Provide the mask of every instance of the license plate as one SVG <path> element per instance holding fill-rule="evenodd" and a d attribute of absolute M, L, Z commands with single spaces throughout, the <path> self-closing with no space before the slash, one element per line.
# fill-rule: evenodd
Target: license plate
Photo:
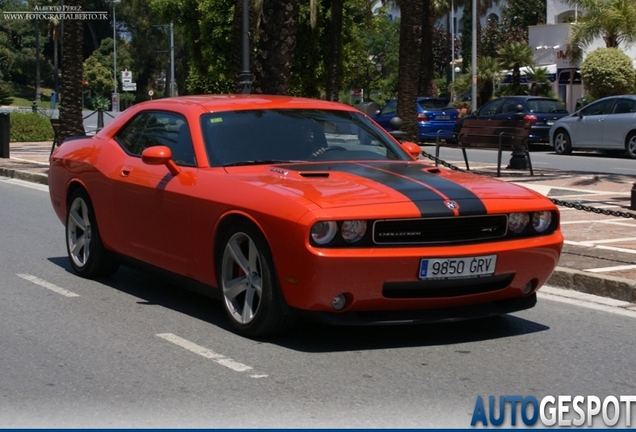
<path fill-rule="evenodd" d="M 422 259 L 420 264 L 419 275 L 419 279 L 446 279 L 459 278 L 488 276 L 494 273 L 496 267 L 497 255 L 456 258 L 444 258 Z"/>
<path fill-rule="evenodd" d="M 450 116 L 448 115 L 438 115 L 437 117 L 436 115 L 436 120 L 450 120 Z"/>

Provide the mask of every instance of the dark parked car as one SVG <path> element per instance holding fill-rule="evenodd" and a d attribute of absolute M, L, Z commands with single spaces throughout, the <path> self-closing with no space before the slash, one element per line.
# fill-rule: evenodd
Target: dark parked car
<path fill-rule="evenodd" d="M 549 144 L 549 132 L 551 127 L 557 119 L 567 116 L 568 112 L 558 100 L 550 98 L 538 96 L 521 96 L 505 96 L 490 101 L 481 106 L 477 111 L 463 118 L 456 122 L 454 131 L 457 135 L 459 133 L 464 119 L 469 118 L 491 119 L 496 120 L 511 119 L 513 114 L 517 111 L 517 106 L 521 105 L 525 114 L 535 116 L 536 120 L 532 125 L 530 134 L 528 140 L 529 143 L 542 143 Z"/>
<path fill-rule="evenodd" d="M 449 105 L 449 99 L 438 97 L 417 97 L 418 142 L 435 142 L 439 134 L 439 139 L 447 139 L 453 137 L 453 129 L 459 114 L 458 110 Z M 393 99 L 385 104 L 372 118 L 386 130 L 390 132 L 393 130 L 389 123 L 391 119 L 397 115 L 397 99 Z"/>

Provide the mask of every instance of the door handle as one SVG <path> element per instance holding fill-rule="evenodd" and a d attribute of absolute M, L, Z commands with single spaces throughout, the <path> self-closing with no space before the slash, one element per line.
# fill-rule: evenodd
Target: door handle
<path fill-rule="evenodd" d="M 132 169 L 132 167 L 130 166 L 125 166 L 123 167 L 122 168 L 120 174 L 123 177 L 127 177 L 130 173 Z"/>

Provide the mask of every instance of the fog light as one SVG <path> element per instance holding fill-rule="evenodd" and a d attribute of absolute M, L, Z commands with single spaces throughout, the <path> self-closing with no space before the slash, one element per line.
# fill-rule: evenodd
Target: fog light
<path fill-rule="evenodd" d="M 337 311 L 341 310 L 345 307 L 347 302 L 345 294 L 341 294 L 337 296 L 332 300 L 332 308 Z"/>
<path fill-rule="evenodd" d="M 535 285 L 534 282 L 535 281 L 529 281 L 526 285 L 523 290 L 523 294 L 526 295 L 530 294 L 533 290 Z"/>

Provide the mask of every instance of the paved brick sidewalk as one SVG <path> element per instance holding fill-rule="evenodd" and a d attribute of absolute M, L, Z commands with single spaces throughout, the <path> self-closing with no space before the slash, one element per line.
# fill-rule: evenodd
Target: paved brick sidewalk
<path fill-rule="evenodd" d="M 550 285 L 613 298 L 620 300 L 636 303 L 636 210 L 631 210 L 631 191 L 636 181 L 635 177 L 606 174 L 590 174 L 566 172 L 557 170 L 535 169 L 534 176 L 530 176 L 528 171 L 516 171 L 502 168 L 501 179 L 528 187 L 566 205 L 560 205 L 562 230 L 565 238 L 565 244 L 559 264 L 548 283 Z M 48 159 L 51 149 L 51 142 L 38 143 L 10 143 L 10 158 L 0 158 L 0 176 L 11 177 L 48 185 Z M 471 172 L 492 176 L 496 176 L 496 165 L 482 164 L 471 162 Z M 457 165 L 462 167 L 462 162 L 458 160 Z"/>

